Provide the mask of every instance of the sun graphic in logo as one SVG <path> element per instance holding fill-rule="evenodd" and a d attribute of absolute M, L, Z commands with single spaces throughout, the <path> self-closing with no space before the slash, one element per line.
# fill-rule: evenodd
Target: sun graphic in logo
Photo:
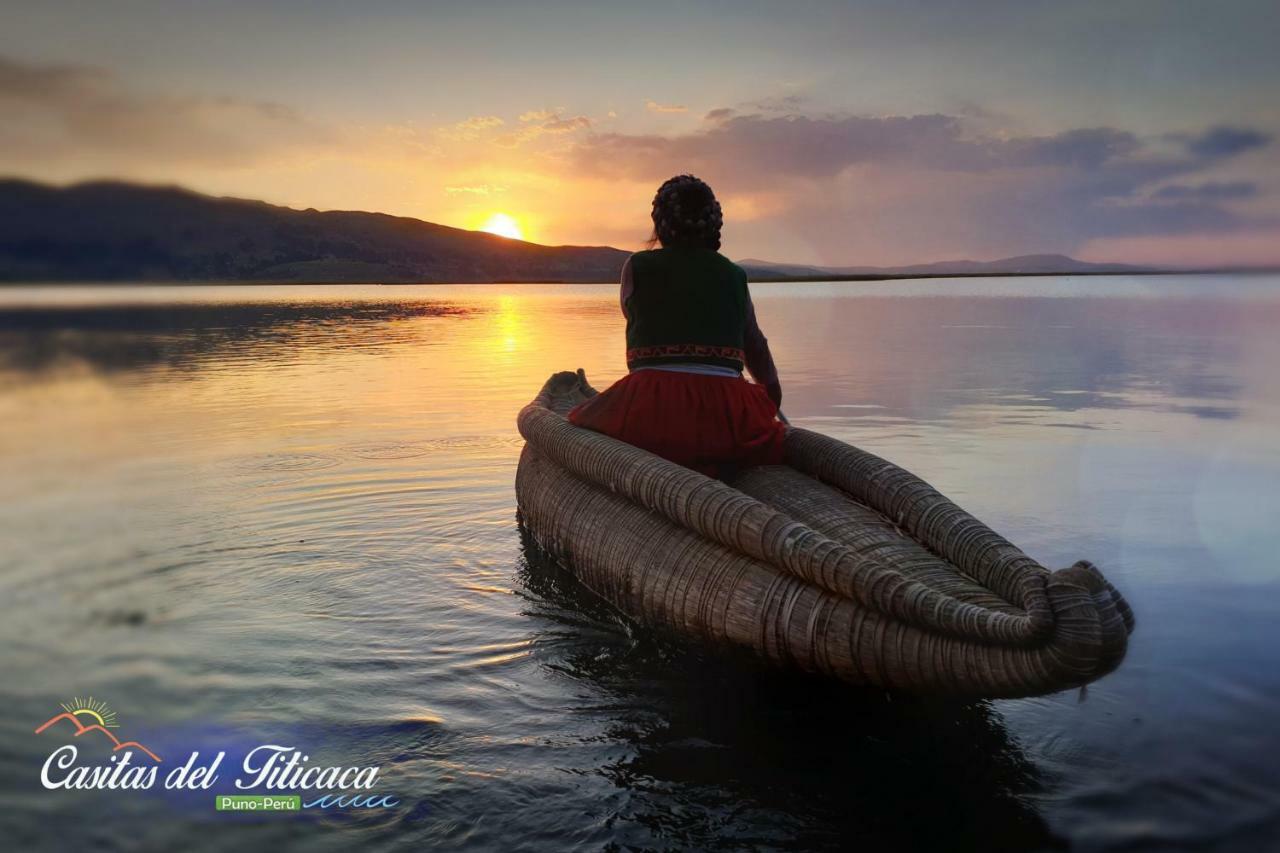
<path fill-rule="evenodd" d="M 87 699 L 76 698 L 69 702 L 60 704 L 64 711 L 51 717 L 36 729 L 34 733 L 38 735 L 44 732 L 62 720 L 70 721 L 76 728 L 72 735 L 77 738 L 91 732 L 99 732 L 113 744 L 113 752 L 131 748 L 138 749 L 150 757 L 153 761 L 160 762 L 160 757 L 136 740 L 122 741 L 107 729 L 119 728 L 116 713 L 104 702 L 91 696 Z"/>
<path fill-rule="evenodd" d="M 66 712 L 78 718 L 84 716 L 91 719 L 104 728 L 118 728 L 117 715 L 104 701 L 95 699 L 91 696 L 86 699 L 76 697 L 72 701 L 60 704 Z"/>

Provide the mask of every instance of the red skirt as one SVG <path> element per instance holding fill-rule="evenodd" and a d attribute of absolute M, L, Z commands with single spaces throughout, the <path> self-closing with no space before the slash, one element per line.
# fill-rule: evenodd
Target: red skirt
<path fill-rule="evenodd" d="M 777 408 L 761 386 L 739 378 L 660 370 L 643 370 L 628 374 L 605 391 L 575 407 L 567 416 L 573 424 L 603 433 L 713 477 L 722 476 L 739 467 L 782 463 L 785 426 L 776 419 Z"/>

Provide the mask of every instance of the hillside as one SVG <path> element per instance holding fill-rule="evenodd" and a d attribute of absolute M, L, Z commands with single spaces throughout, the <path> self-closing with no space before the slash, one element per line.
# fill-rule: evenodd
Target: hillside
<path fill-rule="evenodd" d="M 61 188 L 15 179 L 0 179 L 0 281 L 209 281 L 346 283 L 615 282 L 627 253 L 611 247 L 545 246 L 413 219 L 369 212 L 298 210 L 250 200 L 211 197 L 178 188 L 143 186 L 119 182 L 92 182 Z M 828 267 L 745 259 L 739 262 L 753 280 L 848 278 L 871 279 L 928 276 L 1136 273 L 1152 269 L 1115 264 L 1086 263 L 1063 255 L 1042 254 L 984 262 L 961 260 L 893 267 L 854 266 Z"/>
<path fill-rule="evenodd" d="M 302 211 L 254 201 L 211 197 L 180 189 L 101 181 L 58 188 L 20 180 L 0 180 L 0 281 L 240 281 L 377 282 L 616 281 L 626 252 L 608 247 L 544 246 L 407 218 L 374 213 Z"/>

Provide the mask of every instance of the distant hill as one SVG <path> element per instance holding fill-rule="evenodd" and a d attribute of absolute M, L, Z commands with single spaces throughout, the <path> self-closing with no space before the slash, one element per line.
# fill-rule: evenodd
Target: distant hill
<path fill-rule="evenodd" d="M 858 266 L 840 267 L 823 267 L 776 263 L 754 259 L 743 259 L 738 262 L 753 279 L 774 278 L 810 278 L 828 276 L 855 276 L 873 278 L 922 276 L 993 275 L 1015 275 L 1127 273 L 1154 272 L 1153 268 L 1120 264 L 1083 262 L 1061 254 L 1038 254 L 1014 257 L 986 262 L 965 260 L 946 261 L 895 267 Z"/>
<path fill-rule="evenodd" d="M 610 247 L 546 246 L 400 217 L 368 212 L 298 210 L 250 200 L 216 198 L 173 187 L 155 187 L 104 181 L 59 188 L 18 179 L 0 179 L 0 281 L 193 281 L 401 283 L 492 282 L 616 282 L 627 252 Z M 746 259 L 739 262 L 753 280 L 982 275 L 1088 274 L 1153 272 L 1149 268 L 1081 262 L 1066 256 L 1045 254 L 982 262 L 961 260 L 896 267 L 798 265 Z"/>
<path fill-rule="evenodd" d="M 115 182 L 97 182 L 57 188 L 21 180 L 0 180 L 0 281 L 200 281 L 415 282 L 616 281 L 627 253 L 610 247 L 546 246 L 378 213 L 301 211 L 254 201 L 211 197 L 176 188 L 149 187 Z"/>

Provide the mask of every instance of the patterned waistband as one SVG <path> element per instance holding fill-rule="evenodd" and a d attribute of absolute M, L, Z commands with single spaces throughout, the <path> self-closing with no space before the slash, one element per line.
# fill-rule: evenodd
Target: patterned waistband
<path fill-rule="evenodd" d="M 668 344 L 627 349 L 626 358 L 628 363 L 640 361 L 671 359 L 696 360 L 702 359 L 713 360 L 730 360 L 745 364 L 745 353 L 742 349 L 734 347 L 691 344 Z"/>

